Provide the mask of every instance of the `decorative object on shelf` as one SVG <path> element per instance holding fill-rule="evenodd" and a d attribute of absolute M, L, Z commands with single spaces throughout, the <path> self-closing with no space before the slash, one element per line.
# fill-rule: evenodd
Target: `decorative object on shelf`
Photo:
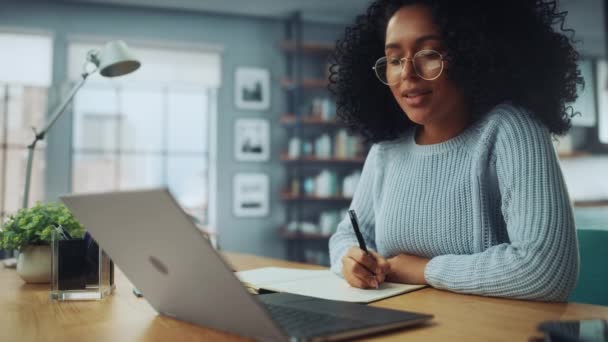
<path fill-rule="evenodd" d="M 291 221 L 287 226 L 287 231 L 290 232 L 300 232 L 304 234 L 315 234 L 319 233 L 319 228 L 315 223 L 309 222 L 303 221 L 305 222 L 301 222 Z"/>
<path fill-rule="evenodd" d="M 304 140 L 302 144 L 302 152 L 303 156 L 312 156 L 313 152 L 313 145 L 311 141 L 307 140 Z"/>
<path fill-rule="evenodd" d="M 239 173 L 234 176 L 233 182 L 234 198 L 233 209 L 235 217 L 263 217 L 269 215 L 269 175 L 261 173 Z"/>
<path fill-rule="evenodd" d="M 252 110 L 268 110 L 270 107 L 270 73 L 267 69 L 251 67 L 238 67 L 235 72 L 235 104 L 237 109 Z"/>
<path fill-rule="evenodd" d="M 17 263 L 17 272 L 26 283 L 48 283 L 51 279 L 51 250 L 49 246 L 52 239 L 52 233 L 59 224 L 73 237 L 82 237 L 84 233 L 84 228 L 64 205 L 60 203 L 54 203 L 42 204 L 38 203 L 29 209 L 21 209 L 15 214 L 10 216 L 0 231 L 0 249 L 15 250 L 20 251 Z"/>
<path fill-rule="evenodd" d="M 299 137 L 295 136 L 289 139 L 288 148 L 288 158 L 293 159 L 299 158 L 300 157 L 301 149 L 301 141 Z"/>
<path fill-rule="evenodd" d="M 341 218 L 346 217 L 348 208 L 345 208 L 341 210 L 326 210 L 322 212 L 319 217 L 319 229 L 321 234 L 325 236 L 329 236 L 333 234 L 336 230 Z"/>
<path fill-rule="evenodd" d="M 234 132 L 235 142 L 234 140 L 235 148 L 234 146 L 235 159 L 238 161 L 268 161 L 270 156 L 270 126 L 268 120 L 264 119 L 237 119 L 235 123 Z"/>
<path fill-rule="evenodd" d="M 344 162 L 359 163 L 364 160 L 364 148 L 359 137 L 349 134 L 345 128 L 341 128 L 338 125 L 330 126 L 329 133 L 326 128 L 314 137 L 302 138 L 296 135 L 290 137 L 287 148 L 287 152 L 284 152 L 281 158 L 285 161 L 293 161 L 299 159 L 308 161 L 325 162 Z M 287 119 L 282 119 L 283 122 L 287 122 Z M 317 122 L 329 122 L 323 120 Z M 303 119 L 298 121 L 305 122 Z"/>
<path fill-rule="evenodd" d="M 29 204 L 29 194 L 31 175 L 32 170 L 33 156 L 37 142 L 43 140 L 49 130 L 64 112 L 67 107 L 75 95 L 85 82 L 88 77 L 98 71 L 105 77 L 116 77 L 128 74 L 133 72 L 139 68 L 141 64 L 130 52 L 126 44 L 120 40 L 108 42 L 101 51 L 96 50 L 92 50 L 87 53 L 86 59 L 81 76 L 82 78 L 72 89 L 62 102 L 51 115 L 51 118 L 45 128 L 39 132 L 34 128 L 34 140 L 28 147 L 28 157 L 26 167 L 26 176 L 23 203 L 22 208 L 27 208 Z"/>
<path fill-rule="evenodd" d="M 289 196 L 296 197 L 301 193 L 305 196 L 321 200 L 326 199 L 349 199 L 353 196 L 361 174 L 359 170 L 352 171 L 351 173 L 341 176 L 335 171 L 327 169 L 323 169 L 315 176 L 304 176 L 301 183 L 297 178 L 292 178 L 289 187 Z M 300 183 L 302 187 L 300 190 Z"/>
<path fill-rule="evenodd" d="M 312 106 L 310 112 L 310 117 L 317 117 L 322 120 L 327 121 L 334 120 L 335 116 L 336 110 L 334 102 L 330 99 L 326 97 L 321 98 L 317 97 L 312 99 Z"/>
<path fill-rule="evenodd" d="M 361 176 L 361 171 L 357 170 L 348 175 L 343 178 L 342 185 L 342 195 L 345 197 L 353 197 L 360 178 Z"/>
<path fill-rule="evenodd" d="M 361 140 L 355 136 L 349 135 L 346 129 L 342 128 L 337 131 L 335 135 L 333 145 L 334 153 L 334 157 L 338 159 L 344 159 L 361 157 L 363 153 L 363 148 L 361 144 Z"/>
<path fill-rule="evenodd" d="M 337 196 L 338 194 L 338 185 L 337 176 L 336 172 L 324 169 L 315 177 L 314 186 L 315 184 L 315 196 L 322 198 Z"/>
<path fill-rule="evenodd" d="M 325 133 L 316 138 L 314 144 L 315 157 L 320 158 L 330 158 L 332 155 L 332 146 L 331 139 L 329 134 Z"/>
<path fill-rule="evenodd" d="M 305 177 L 303 183 L 303 191 L 304 195 L 309 196 L 315 195 L 314 194 L 315 190 L 315 179 L 311 177 Z"/>

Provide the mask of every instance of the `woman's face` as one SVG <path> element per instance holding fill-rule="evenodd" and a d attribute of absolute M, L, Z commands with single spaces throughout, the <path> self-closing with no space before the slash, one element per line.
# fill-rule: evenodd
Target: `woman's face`
<path fill-rule="evenodd" d="M 385 52 L 387 59 L 408 57 L 408 61 L 403 60 L 404 68 L 401 73 L 400 82 L 390 87 L 392 93 L 399 105 L 411 121 L 420 125 L 446 124 L 446 121 L 453 121 L 462 111 L 464 100 L 462 93 L 455 83 L 447 77 L 446 70 L 450 66 L 444 61 L 443 71 L 439 77 L 433 80 L 426 80 L 419 77 L 414 70 L 411 59 L 418 51 L 428 49 L 437 51 L 445 57 L 446 52 L 443 46 L 439 30 L 435 25 L 429 8 L 423 5 L 410 5 L 402 8 L 395 13 L 388 22 L 386 33 Z"/>

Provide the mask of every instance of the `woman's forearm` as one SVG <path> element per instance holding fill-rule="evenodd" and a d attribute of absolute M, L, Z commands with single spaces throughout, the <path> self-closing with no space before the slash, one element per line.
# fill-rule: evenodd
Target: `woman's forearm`
<path fill-rule="evenodd" d="M 387 260 L 390 266 L 390 270 L 387 276 L 386 281 L 392 282 L 410 284 L 422 284 L 426 285 L 427 283 L 425 279 L 424 272 L 426 266 L 430 259 L 412 255 L 404 254 L 400 254 Z"/>

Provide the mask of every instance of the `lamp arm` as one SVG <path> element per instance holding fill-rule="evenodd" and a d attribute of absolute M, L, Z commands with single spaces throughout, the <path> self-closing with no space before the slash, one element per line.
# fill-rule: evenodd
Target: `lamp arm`
<path fill-rule="evenodd" d="M 89 74 L 83 73 L 81 79 L 72 89 L 69 94 L 64 100 L 59 107 L 55 110 L 50 119 L 46 127 L 42 131 L 36 132 L 36 136 L 40 140 L 44 139 L 45 136 L 48 131 L 55 123 L 64 112 L 67 107 L 75 95 L 85 82 Z"/>
<path fill-rule="evenodd" d="M 26 167 L 26 175 L 23 202 L 22 208 L 27 208 L 29 203 L 29 197 L 33 158 L 34 152 L 37 142 L 44 139 L 47 132 L 61 116 L 75 95 L 85 82 L 87 78 L 91 73 L 83 72 L 81 80 L 74 86 L 68 95 L 52 114 L 51 118 L 46 126 L 42 131 L 38 132 L 33 127 L 34 134 L 35 136 L 33 142 L 27 146 L 28 150 L 28 157 Z"/>

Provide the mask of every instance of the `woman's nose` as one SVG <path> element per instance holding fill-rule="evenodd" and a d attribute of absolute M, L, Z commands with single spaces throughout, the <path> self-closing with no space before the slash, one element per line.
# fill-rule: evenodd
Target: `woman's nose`
<path fill-rule="evenodd" d="M 404 58 L 401 62 L 401 68 L 402 66 L 401 75 L 401 79 L 404 80 L 413 77 L 417 77 L 417 74 L 414 67 L 413 60 Z"/>

